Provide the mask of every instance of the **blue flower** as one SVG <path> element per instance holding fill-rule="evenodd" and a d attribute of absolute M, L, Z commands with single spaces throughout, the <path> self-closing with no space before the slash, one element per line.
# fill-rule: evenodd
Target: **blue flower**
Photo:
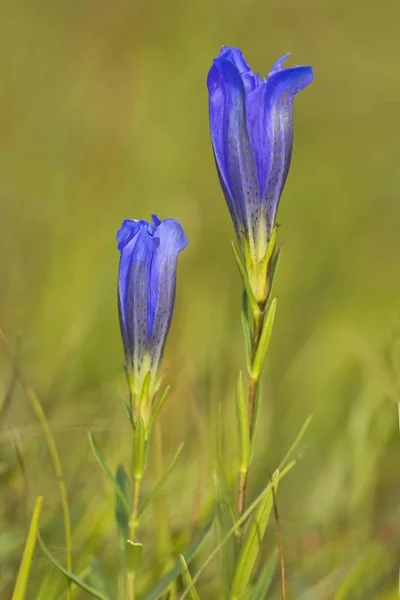
<path fill-rule="evenodd" d="M 221 184 L 242 250 L 245 242 L 253 264 L 265 258 L 274 227 L 277 209 L 290 167 L 293 139 L 292 107 L 294 96 L 311 82 L 313 77 L 312 68 L 306 65 L 283 69 L 283 63 L 288 55 L 284 56 L 275 63 L 267 78 L 263 79 L 251 70 L 238 48 L 222 47 L 209 72 L 207 82 L 209 94 L 209 109 L 211 136 L 216 164 Z"/>
<path fill-rule="evenodd" d="M 125 354 L 126 367 L 133 395 L 140 396 L 145 380 L 149 376 L 149 395 L 155 395 L 159 382 L 159 369 L 165 343 L 173 314 L 175 297 L 177 260 L 179 252 L 187 246 L 187 239 L 179 222 L 174 219 L 161 220 L 154 214 L 151 222 L 131 220 L 125 220 L 117 234 L 117 239 L 120 256 L 118 283 L 118 297 L 120 324 Z"/>

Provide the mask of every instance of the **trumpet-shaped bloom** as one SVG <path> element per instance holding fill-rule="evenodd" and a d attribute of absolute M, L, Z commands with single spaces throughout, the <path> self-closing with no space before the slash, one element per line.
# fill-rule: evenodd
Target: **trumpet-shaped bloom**
<path fill-rule="evenodd" d="M 154 214 L 151 222 L 131 220 L 125 220 L 117 234 L 117 239 L 120 256 L 118 283 L 118 297 L 120 324 L 125 354 L 126 368 L 133 385 L 134 394 L 140 395 L 146 377 L 150 372 L 150 394 L 154 393 L 157 387 L 160 364 L 166 339 L 171 322 L 174 308 L 176 284 L 176 272 L 178 253 L 187 246 L 187 239 L 179 222 L 174 219 L 161 220 Z"/>
<path fill-rule="evenodd" d="M 209 111 L 211 135 L 215 159 L 221 184 L 240 244 L 244 235 L 247 241 L 251 259 L 255 264 L 265 257 L 274 226 L 279 201 L 287 178 L 292 154 L 293 132 L 292 108 L 294 96 L 311 82 L 313 77 L 312 68 L 306 65 L 283 69 L 284 56 L 276 62 L 265 79 L 253 73 L 239 49 L 223 47 L 208 73 Z"/>

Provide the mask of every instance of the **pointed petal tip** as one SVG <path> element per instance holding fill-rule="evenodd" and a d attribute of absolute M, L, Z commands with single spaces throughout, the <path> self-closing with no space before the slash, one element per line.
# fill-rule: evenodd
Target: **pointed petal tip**
<path fill-rule="evenodd" d="M 136 234 L 139 229 L 139 225 L 137 221 L 129 219 L 124 219 L 121 226 L 117 232 L 116 236 L 116 240 L 118 243 L 118 249 L 122 250 L 125 246 Z"/>
<path fill-rule="evenodd" d="M 287 52 L 275 62 L 273 66 L 272 65 L 271 73 L 281 70 L 283 67 L 283 65 L 286 60 L 290 55 L 292 53 L 288 52 Z"/>
<path fill-rule="evenodd" d="M 268 78 L 268 84 L 272 93 L 276 91 L 280 94 L 287 90 L 293 96 L 301 91 L 311 83 L 313 79 L 313 68 L 310 66 L 296 66 L 294 67 L 285 68 L 274 72 L 271 72 Z"/>

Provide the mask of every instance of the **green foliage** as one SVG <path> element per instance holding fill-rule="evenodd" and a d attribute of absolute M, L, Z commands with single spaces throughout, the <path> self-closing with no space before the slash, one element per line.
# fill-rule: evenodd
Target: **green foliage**
<path fill-rule="evenodd" d="M 40 535 L 38 533 L 38 540 L 40 545 L 43 552 L 47 557 L 61 573 L 63 573 L 69 582 L 74 584 L 89 594 L 94 598 L 96 598 L 99 600 L 112 600 L 100 591 L 89 585 L 81 578 L 75 575 L 63 567 L 57 560 L 50 552 L 43 541 Z"/>
<path fill-rule="evenodd" d="M 251 376 L 253 379 L 258 380 L 264 363 L 270 340 L 275 316 L 277 300 L 275 297 L 271 302 L 267 309 L 266 315 L 265 317 L 259 345 L 252 365 Z"/>
<path fill-rule="evenodd" d="M 249 595 L 249 600 L 258 600 L 266 598 L 270 588 L 272 584 L 272 580 L 275 573 L 278 562 L 278 551 L 279 550 L 275 549 L 266 561 L 258 577 L 257 582 L 253 586 Z"/>
<path fill-rule="evenodd" d="M 43 497 L 37 497 L 31 520 L 28 534 L 25 547 L 14 590 L 12 597 L 12 600 L 24 600 L 25 597 L 27 584 L 32 561 L 41 510 L 43 501 Z"/>
<path fill-rule="evenodd" d="M 237 561 L 234 577 L 231 590 L 231 598 L 235 600 L 246 597 L 245 593 L 249 585 L 251 576 L 254 570 L 260 551 L 265 532 L 273 507 L 273 500 L 272 485 L 275 489 L 279 480 L 279 472 L 276 472 L 273 476 L 262 501 L 252 517 L 244 535 Z"/>
<path fill-rule="evenodd" d="M 188 597 L 192 600 L 200 600 L 199 594 L 197 592 L 194 585 L 193 586 L 193 581 L 188 568 L 187 564 L 183 555 L 179 555 L 180 562 L 181 574 L 183 582 L 186 588 L 189 588 L 189 593 Z"/>

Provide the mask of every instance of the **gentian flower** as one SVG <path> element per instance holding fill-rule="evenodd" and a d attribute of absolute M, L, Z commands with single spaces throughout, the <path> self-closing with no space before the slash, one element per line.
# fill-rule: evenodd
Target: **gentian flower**
<path fill-rule="evenodd" d="M 259 302 L 265 300 L 266 294 L 267 265 L 263 264 L 265 257 L 270 254 L 267 250 L 274 231 L 277 209 L 290 167 L 293 139 L 292 107 L 294 96 L 311 82 L 313 77 L 312 68 L 306 65 L 283 69 L 283 64 L 288 55 L 284 56 L 274 64 L 268 76 L 264 79 L 253 73 L 239 49 L 223 46 L 208 74 L 209 110 L 211 135 L 215 159 L 220 181 L 242 251 L 245 256 L 246 266 L 254 294 Z"/>
<path fill-rule="evenodd" d="M 125 220 L 117 234 L 117 239 L 120 256 L 118 283 L 118 296 L 120 325 L 125 354 L 126 368 L 133 398 L 139 398 L 142 394 L 145 381 L 148 388 L 147 393 L 151 398 L 158 389 L 161 358 L 172 318 L 175 300 L 177 259 L 179 252 L 187 246 L 187 239 L 179 222 L 174 219 L 161 220 L 154 214 L 151 222 L 140 220 Z"/>

